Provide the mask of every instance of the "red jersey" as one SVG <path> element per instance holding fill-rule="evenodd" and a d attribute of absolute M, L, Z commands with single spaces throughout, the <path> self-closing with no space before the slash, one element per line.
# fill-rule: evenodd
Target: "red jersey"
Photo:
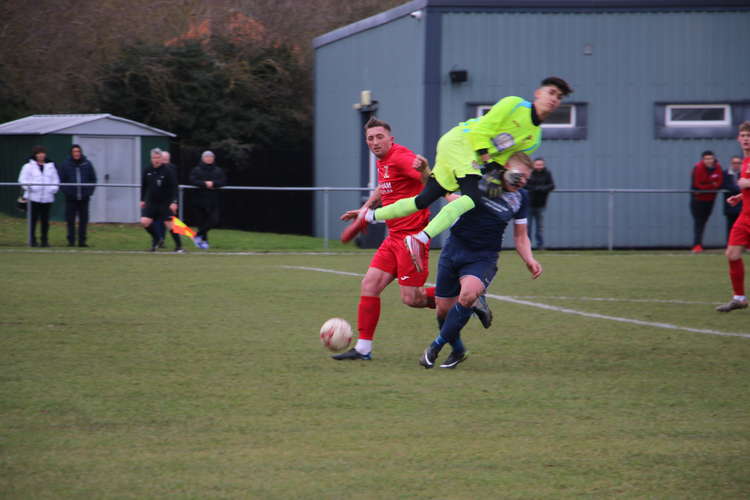
<path fill-rule="evenodd" d="M 400 199 L 413 197 L 419 194 L 423 187 L 422 180 L 422 174 L 414 168 L 414 160 L 416 155 L 406 147 L 394 143 L 385 157 L 377 159 L 378 182 L 380 190 L 382 205 L 386 206 Z M 429 218 L 428 209 L 422 209 L 415 213 L 407 216 L 386 221 L 390 236 L 400 237 L 419 232 L 427 225 Z"/>
<path fill-rule="evenodd" d="M 741 216 L 750 219 L 750 188 L 746 188 L 741 190 L 743 207 L 742 208 Z M 743 161 L 739 178 L 750 179 L 750 157 L 746 157 Z"/>
<path fill-rule="evenodd" d="M 694 165 L 692 176 L 692 189 L 697 190 L 716 190 L 721 189 L 723 182 L 723 171 L 718 161 L 715 162 L 714 167 L 710 169 L 701 161 Z M 693 193 L 694 200 L 705 201 L 714 201 L 718 193 Z"/>

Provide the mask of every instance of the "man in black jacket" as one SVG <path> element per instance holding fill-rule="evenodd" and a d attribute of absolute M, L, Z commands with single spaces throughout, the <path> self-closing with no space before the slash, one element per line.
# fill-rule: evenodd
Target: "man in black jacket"
<path fill-rule="evenodd" d="M 67 225 L 67 234 L 68 246 L 75 246 L 76 223 L 76 216 L 78 220 L 78 247 L 87 247 L 87 227 L 89 216 L 89 201 L 95 190 L 95 186 L 82 186 L 62 186 L 62 191 L 65 196 L 66 203 L 65 208 L 65 214 Z M 60 183 L 97 184 L 97 177 L 93 165 L 83 154 L 80 145 L 74 144 L 71 148 L 71 156 L 60 166 L 59 175 Z"/>
<path fill-rule="evenodd" d="M 544 250 L 543 228 L 544 230 L 543 218 L 549 193 L 555 189 L 554 183 L 551 172 L 545 166 L 545 160 L 539 157 L 534 160 L 534 167 L 531 175 L 526 185 L 526 189 L 529 194 L 530 202 L 528 218 L 528 230 L 529 238 L 532 239 L 532 226 L 536 225 L 535 232 L 536 250 Z"/>
<path fill-rule="evenodd" d="M 199 188 L 194 199 L 195 210 L 198 220 L 198 230 L 194 240 L 195 244 L 200 248 L 205 249 L 209 248 L 208 238 L 207 234 L 210 229 L 217 226 L 219 221 L 219 194 L 216 190 L 226 185 L 226 177 L 222 169 L 214 164 L 215 156 L 212 151 L 204 151 L 201 157 L 201 162 L 191 171 L 190 182 Z"/>
<path fill-rule="evenodd" d="M 167 229 L 171 230 L 172 226 L 171 218 L 177 211 L 177 182 L 174 171 L 163 167 L 162 151 L 156 148 L 151 150 L 150 158 L 151 164 L 143 173 L 141 191 L 141 217 L 140 221 L 145 230 L 152 236 L 152 245 L 150 250 L 154 252 L 158 249 L 164 238 L 163 226 L 159 222 L 163 221 Z M 178 253 L 183 253 L 183 248 L 179 244 L 174 250 Z"/>

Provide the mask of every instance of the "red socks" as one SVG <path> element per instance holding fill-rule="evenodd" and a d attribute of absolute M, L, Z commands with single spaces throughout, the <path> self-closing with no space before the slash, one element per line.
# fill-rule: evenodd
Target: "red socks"
<path fill-rule="evenodd" d="M 379 318 L 381 307 L 381 302 L 380 297 L 366 296 L 361 296 L 358 308 L 358 323 L 359 339 L 372 340 Z"/>
<path fill-rule="evenodd" d="M 735 296 L 736 295 L 742 296 L 745 295 L 744 290 L 744 263 L 742 259 L 736 260 L 729 260 L 729 274 Z"/>

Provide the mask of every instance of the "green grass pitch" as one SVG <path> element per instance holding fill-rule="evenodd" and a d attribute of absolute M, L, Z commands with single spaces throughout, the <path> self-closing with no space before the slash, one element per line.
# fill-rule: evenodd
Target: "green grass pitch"
<path fill-rule="evenodd" d="M 456 370 L 425 370 L 416 364 L 418 356 L 436 332 L 433 311 L 411 309 L 401 304 L 395 286 L 385 292 L 372 362 L 334 362 L 319 344 L 318 329 L 325 319 L 340 315 L 356 325 L 359 277 L 303 268 L 362 274 L 372 252 L 342 254 L 182 255 L 107 252 L 102 238 L 94 251 L 0 249 L 3 281 L 0 298 L 0 495 L 4 498 L 175 498 L 340 499 L 743 498 L 750 496 L 750 311 L 719 315 L 712 307 L 730 296 L 724 258 L 718 254 L 697 256 L 666 253 L 545 252 L 538 255 L 546 274 L 533 282 L 513 251 L 502 253 L 500 274 L 490 290 L 496 323 L 487 332 L 472 318 L 463 335 L 472 356 Z M 532 304 L 510 303 L 503 297 L 514 297 Z M 439 254 L 431 253 L 433 271 Z M 538 303 L 563 309 L 540 309 Z"/>

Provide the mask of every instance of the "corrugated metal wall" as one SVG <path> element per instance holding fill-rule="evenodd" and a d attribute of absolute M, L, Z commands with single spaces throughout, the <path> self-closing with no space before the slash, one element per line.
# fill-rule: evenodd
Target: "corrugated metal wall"
<path fill-rule="evenodd" d="M 373 99 L 379 101 L 376 115 L 392 124 L 394 135 L 398 143 L 419 150 L 422 139 L 422 90 L 424 45 L 423 24 L 413 18 L 406 16 L 376 28 L 361 32 L 316 49 L 315 70 L 315 186 L 361 186 L 360 173 L 361 144 L 364 139 L 360 112 L 352 108 L 359 101 L 361 90 L 371 90 Z M 339 193 L 330 194 L 329 223 L 332 237 L 336 238 L 345 225 L 338 221 L 338 215 L 347 209 L 359 207 L 360 193 Z M 317 195 L 315 201 L 315 235 L 323 236 L 323 195 Z"/>
<path fill-rule="evenodd" d="M 441 105 L 443 132 L 465 117 L 467 102 L 493 102 L 506 95 L 518 95 L 531 99 L 535 86 L 546 75 L 560 75 L 576 88 L 572 100 L 588 103 L 588 139 L 580 141 L 547 140 L 539 150 L 555 176 L 558 188 L 688 188 L 691 168 L 704 149 L 713 149 L 725 167 L 730 155 L 740 153 L 736 140 L 654 140 L 654 103 L 658 101 L 682 102 L 747 100 L 750 96 L 750 68 L 747 64 L 750 20 L 749 12 L 594 13 L 484 13 L 444 13 L 442 27 L 442 70 L 445 75 Z M 692 239 L 692 220 L 688 210 L 689 195 L 617 195 L 615 201 L 615 246 L 688 246 Z M 551 196 L 546 219 L 546 238 L 548 247 L 602 247 L 607 245 L 607 196 L 599 194 L 557 194 Z M 722 246 L 725 242 L 724 218 L 718 201 L 705 240 L 708 245 Z M 455 66 L 469 71 L 469 82 L 452 86 L 446 73 Z M 593 55 L 582 54 L 585 43 L 593 46 Z"/>

